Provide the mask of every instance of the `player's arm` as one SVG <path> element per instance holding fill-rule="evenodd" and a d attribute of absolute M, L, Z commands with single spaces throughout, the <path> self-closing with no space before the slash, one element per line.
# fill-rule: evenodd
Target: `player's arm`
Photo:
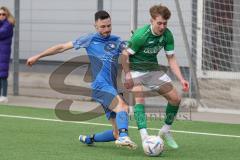
<path fill-rule="evenodd" d="M 129 57 L 130 53 L 126 50 L 128 49 L 124 49 L 122 52 L 121 59 L 121 61 L 124 73 L 125 73 L 125 81 L 124 85 L 127 89 L 131 89 L 133 87 L 133 83 L 130 71 L 129 61 Z"/>
<path fill-rule="evenodd" d="M 176 60 L 176 58 L 174 54 L 170 55 L 167 55 L 167 57 L 168 63 L 173 73 L 175 74 L 179 81 L 182 81 L 184 79 L 182 75 L 178 64 Z"/>
<path fill-rule="evenodd" d="M 71 41 L 63 44 L 59 44 L 51 47 L 36 55 L 32 57 L 28 58 L 27 63 L 26 61 L 26 65 L 31 66 L 37 61 L 41 58 L 48 56 L 54 55 L 60 53 L 64 52 L 65 51 L 73 48 L 73 44 Z"/>
<path fill-rule="evenodd" d="M 130 73 L 129 58 L 130 53 L 126 50 L 128 49 L 124 49 L 122 52 L 121 57 L 121 61 L 124 72 L 126 74 Z"/>
<path fill-rule="evenodd" d="M 140 34 L 134 34 L 131 38 L 129 42 L 128 43 L 127 48 L 122 51 L 121 61 L 122 65 L 125 75 L 125 84 L 124 84 L 127 89 L 129 89 L 133 87 L 133 81 L 131 76 L 130 69 L 129 56 L 132 55 L 136 54 L 136 52 L 138 52 L 140 48 L 143 44 L 143 42 L 139 35 Z"/>
<path fill-rule="evenodd" d="M 166 33 L 166 46 L 165 44 L 164 48 L 168 62 L 169 66 L 172 71 L 176 76 L 182 85 L 184 91 L 188 91 L 189 87 L 189 83 L 185 80 L 181 73 L 180 68 L 177 62 L 176 57 L 174 53 L 174 39 L 172 34 L 169 29 Z"/>
<path fill-rule="evenodd" d="M 181 83 L 183 87 L 184 92 L 185 91 L 188 91 L 189 87 L 189 83 L 186 81 L 182 75 L 181 70 L 180 72 L 180 68 L 177 62 L 176 58 L 174 54 L 170 54 L 172 55 L 167 55 L 168 63 L 172 71 L 176 76 Z"/>

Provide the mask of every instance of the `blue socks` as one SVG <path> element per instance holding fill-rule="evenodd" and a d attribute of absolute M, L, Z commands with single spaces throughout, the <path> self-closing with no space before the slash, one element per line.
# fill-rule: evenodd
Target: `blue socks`
<path fill-rule="evenodd" d="M 119 136 L 121 137 L 128 136 L 128 113 L 124 111 L 120 111 L 122 112 L 117 112 L 116 117 L 116 122 L 119 132 Z"/>
<path fill-rule="evenodd" d="M 96 133 L 93 137 L 94 142 L 108 142 L 116 140 L 113 134 L 113 130 L 108 130 L 98 133 Z"/>
<path fill-rule="evenodd" d="M 128 113 L 124 111 L 123 111 L 116 113 L 116 123 L 118 127 L 119 133 L 119 137 L 129 136 L 128 135 Z M 93 136 L 87 136 L 86 143 L 99 142 L 108 142 L 116 140 L 113 134 L 113 130 L 107 130 L 102 132 L 94 134 Z"/>

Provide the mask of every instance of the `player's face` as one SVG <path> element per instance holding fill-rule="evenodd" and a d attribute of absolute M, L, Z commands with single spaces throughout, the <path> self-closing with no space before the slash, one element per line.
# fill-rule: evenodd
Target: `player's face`
<path fill-rule="evenodd" d="M 112 28 L 111 23 L 111 19 L 109 18 L 103 20 L 99 19 L 95 22 L 96 31 L 97 30 L 102 36 L 106 37 L 110 35 L 111 33 Z"/>
<path fill-rule="evenodd" d="M 153 27 L 153 32 L 158 35 L 162 35 L 164 31 L 167 27 L 167 20 L 166 20 L 161 16 L 160 15 L 158 16 L 154 19 L 152 17 L 151 22 L 151 23 Z"/>
<path fill-rule="evenodd" d="M 6 19 L 6 14 L 4 10 L 0 10 L 0 19 L 1 21 Z"/>

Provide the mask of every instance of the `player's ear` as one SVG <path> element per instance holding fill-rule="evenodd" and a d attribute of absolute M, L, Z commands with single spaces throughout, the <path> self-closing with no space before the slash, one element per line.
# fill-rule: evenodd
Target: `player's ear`
<path fill-rule="evenodd" d="M 96 22 L 94 25 L 95 29 L 99 29 L 98 28 L 96 24 Z"/>
<path fill-rule="evenodd" d="M 99 22 L 100 21 L 96 20 L 94 25 L 96 29 L 99 29 Z"/>
<path fill-rule="evenodd" d="M 153 23 L 153 19 L 151 17 L 150 22 L 152 25 Z"/>

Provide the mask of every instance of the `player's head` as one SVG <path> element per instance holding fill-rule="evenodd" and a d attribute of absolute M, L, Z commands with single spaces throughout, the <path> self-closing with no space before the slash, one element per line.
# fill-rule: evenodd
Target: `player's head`
<path fill-rule="evenodd" d="M 150 20 L 153 27 L 153 30 L 155 34 L 160 35 L 162 34 L 167 27 L 167 22 L 171 15 L 171 14 L 170 10 L 166 7 L 160 4 L 161 5 L 155 5 L 151 7 L 149 11 L 150 11 L 151 19 L 152 20 Z"/>
<path fill-rule="evenodd" d="M 111 24 L 111 20 L 110 16 L 106 11 L 102 10 L 101 10 L 95 13 L 95 25 L 96 29 L 102 36 L 106 37 L 110 35 L 111 33 L 112 28 Z"/>
<path fill-rule="evenodd" d="M 12 24 L 14 25 L 15 24 L 15 20 L 11 13 L 8 9 L 8 8 L 3 6 L 1 7 L 0 8 L 0 21 L 2 21 L 6 19 Z"/>

